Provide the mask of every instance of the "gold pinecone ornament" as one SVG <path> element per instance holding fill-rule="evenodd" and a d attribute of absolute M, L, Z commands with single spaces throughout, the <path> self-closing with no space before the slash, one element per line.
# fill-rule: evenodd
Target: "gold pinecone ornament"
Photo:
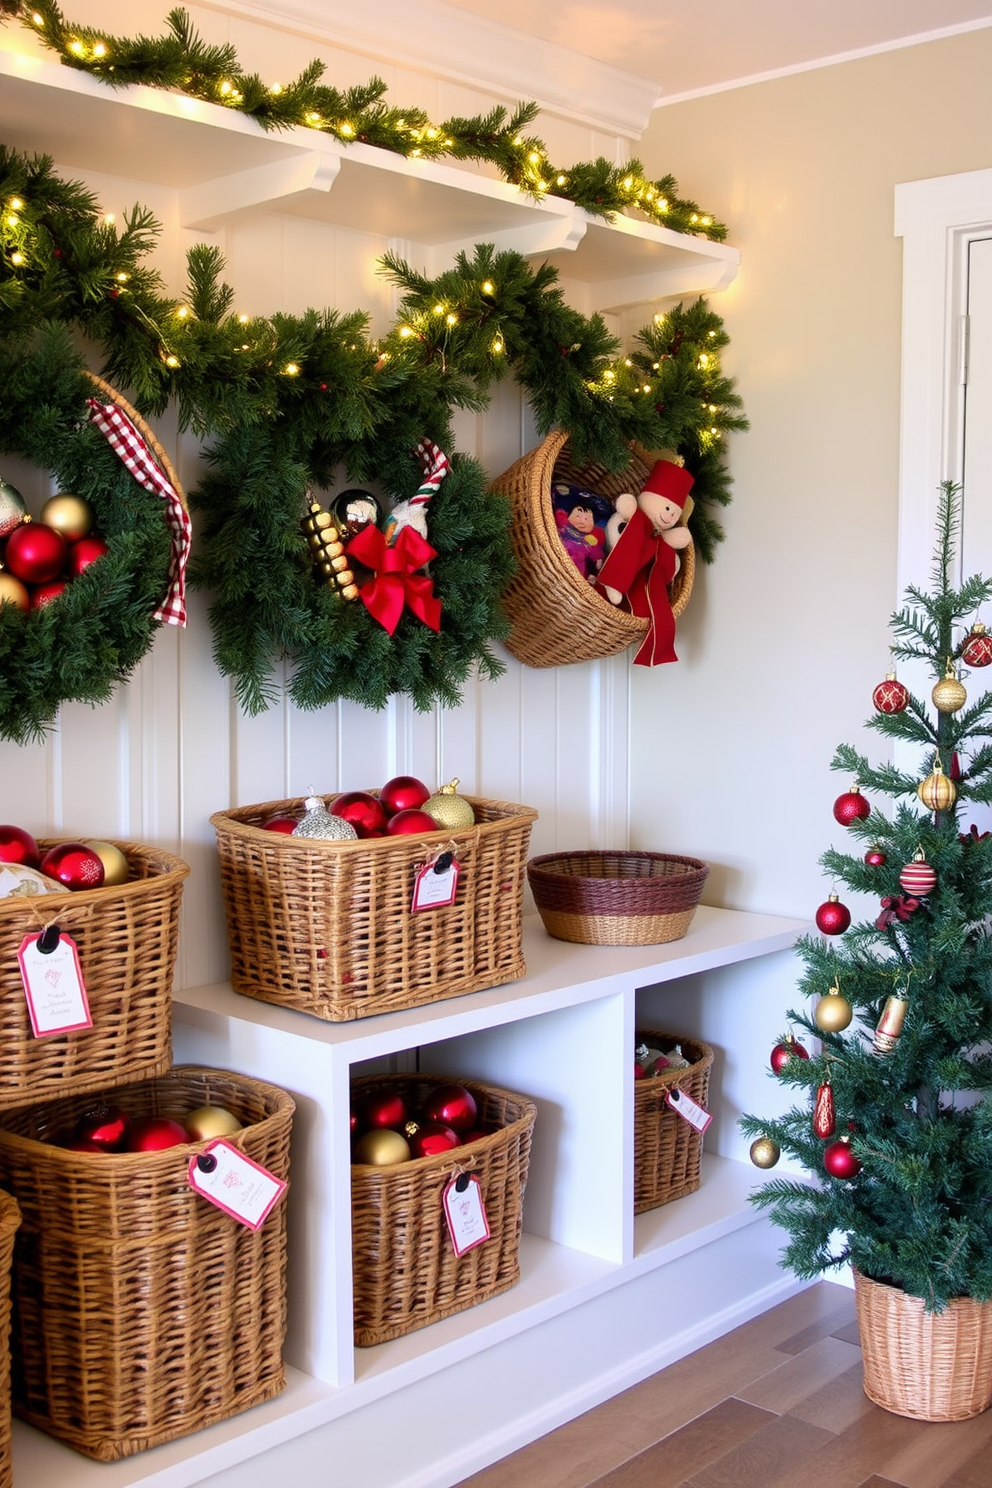
<path fill-rule="evenodd" d="M 348 559 L 345 555 L 341 532 L 333 515 L 325 510 L 315 501 L 310 501 L 308 515 L 301 520 L 300 526 L 306 535 L 312 564 L 320 571 L 329 587 L 337 589 L 345 600 L 356 599 L 359 592 Z"/>
<path fill-rule="evenodd" d="M 447 830 L 458 830 L 475 824 L 475 812 L 469 801 L 457 794 L 457 788 L 460 782 L 456 777 L 427 800 L 422 809 L 434 819 L 440 829 Z"/>

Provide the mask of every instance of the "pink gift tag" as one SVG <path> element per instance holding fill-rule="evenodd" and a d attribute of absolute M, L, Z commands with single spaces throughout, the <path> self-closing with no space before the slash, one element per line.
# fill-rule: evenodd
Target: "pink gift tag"
<path fill-rule="evenodd" d="M 420 868 L 416 874 L 411 911 L 416 912 L 453 904 L 456 897 L 459 869 L 457 860 L 452 853 L 443 853 L 436 859 Z"/>
<path fill-rule="evenodd" d="M 484 1242 L 491 1236 L 481 1192 L 481 1186 L 476 1175 L 462 1173 L 449 1183 L 443 1192 L 443 1206 L 456 1258 Z"/>
<path fill-rule="evenodd" d="M 41 933 L 25 937 L 17 953 L 32 1030 L 35 1037 L 56 1035 L 93 1026 L 76 944 L 72 938 L 59 932 L 58 926 L 52 925 Z"/>
<path fill-rule="evenodd" d="M 667 1103 L 697 1131 L 701 1133 L 705 1132 L 714 1117 L 699 1105 L 683 1091 L 674 1088 L 667 1093 Z"/>
<path fill-rule="evenodd" d="M 216 1139 L 189 1161 L 188 1180 L 194 1190 L 226 1213 L 253 1230 L 258 1230 L 286 1190 L 287 1184 L 223 1139 Z"/>

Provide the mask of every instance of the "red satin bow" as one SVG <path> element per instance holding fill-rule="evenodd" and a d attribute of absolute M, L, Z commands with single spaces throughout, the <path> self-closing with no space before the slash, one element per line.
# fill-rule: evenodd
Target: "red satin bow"
<path fill-rule="evenodd" d="M 393 636 L 405 607 L 436 632 L 440 629 L 441 601 L 434 596 L 432 579 L 416 572 L 437 555 L 436 551 L 411 527 L 402 527 L 394 544 L 389 547 L 383 532 L 371 525 L 361 530 L 346 546 L 345 553 L 373 571 L 373 577 L 362 585 L 359 596 L 369 613 Z"/>

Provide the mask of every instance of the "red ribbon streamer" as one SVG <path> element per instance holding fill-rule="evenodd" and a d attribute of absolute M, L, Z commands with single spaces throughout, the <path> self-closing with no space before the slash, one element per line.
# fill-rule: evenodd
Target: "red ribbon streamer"
<path fill-rule="evenodd" d="M 374 576 L 362 585 L 359 596 L 369 613 L 393 636 L 405 608 L 436 632 L 440 630 L 441 602 L 433 593 L 433 583 L 430 578 L 416 572 L 437 555 L 435 550 L 411 527 L 401 528 L 394 545 L 389 546 L 383 533 L 375 526 L 367 526 L 346 545 L 346 554 L 371 570 Z"/>

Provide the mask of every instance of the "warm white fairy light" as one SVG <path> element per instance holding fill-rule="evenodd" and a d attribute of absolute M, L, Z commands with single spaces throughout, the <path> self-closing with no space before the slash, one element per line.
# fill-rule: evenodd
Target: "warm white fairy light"
<path fill-rule="evenodd" d="M 399 336 L 403 339 L 407 339 L 413 335 L 414 333 L 411 327 L 403 325 L 399 329 Z"/>
<path fill-rule="evenodd" d="M 107 48 L 103 42 L 94 43 L 93 52 L 94 57 L 100 59 L 104 57 L 107 53 Z"/>
<path fill-rule="evenodd" d="M 504 343 L 501 338 L 496 338 L 492 344 L 492 350 L 495 355 L 499 355 L 503 353 L 504 349 Z"/>
<path fill-rule="evenodd" d="M 126 272 L 122 271 L 117 273 L 116 278 L 117 282 L 122 283 L 126 283 L 130 276 Z"/>
<path fill-rule="evenodd" d="M 244 314 L 239 314 L 238 319 L 238 324 L 245 325 L 249 323 L 249 317 Z"/>
<path fill-rule="evenodd" d="M 458 319 L 457 315 L 450 311 L 445 318 L 446 324 L 449 326 L 457 325 Z"/>
<path fill-rule="evenodd" d="M 22 199 L 16 196 L 10 199 L 9 205 L 12 211 L 18 212 L 24 209 L 24 203 Z"/>
<path fill-rule="evenodd" d="M 487 280 L 481 286 L 482 293 L 488 296 L 492 296 L 495 292 L 495 287 L 493 283 Z"/>
<path fill-rule="evenodd" d="M 115 214 L 111 213 L 107 213 L 104 217 L 103 221 L 106 226 L 113 226 L 115 222 Z"/>
<path fill-rule="evenodd" d="M 174 369 L 180 366 L 179 358 L 172 354 L 170 354 L 165 359 L 165 363 L 170 369 Z"/>
<path fill-rule="evenodd" d="M 284 371 L 285 375 L 290 376 L 297 376 L 300 370 L 297 364 L 290 362 L 285 366 Z"/>
<path fill-rule="evenodd" d="M 20 251 L 16 251 L 11 254 L 11 263 L 15 266 L 22 266 L 25 262 L 25 257 Z"/>

